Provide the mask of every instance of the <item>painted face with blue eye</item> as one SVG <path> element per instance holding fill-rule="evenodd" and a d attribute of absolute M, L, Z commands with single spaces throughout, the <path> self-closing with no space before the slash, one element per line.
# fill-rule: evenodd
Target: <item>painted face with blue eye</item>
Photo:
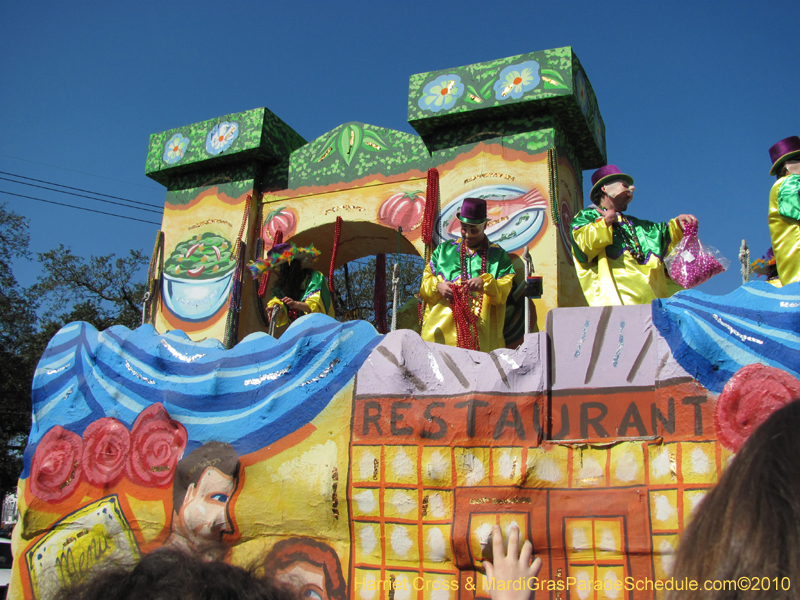
<path fill-rule="evenodd" d="M 301 597 L 306 598 L 309 600 L 323 600 L 324 593 L 314 587 L 308 587 L 302 590 Z"/>
<path fill-rule="evenodd" d="M 306 600 L 329 600 L 325 586 L 325 579 L 324 572 L 322 568 L 306 562 L 295 562 L 287 568 L 277 571 L 276 576 L 277 581 L 288 584 L 296 592 L 298 596 Z"/>
<path fill-rule="evenodd" d="M 225 474 L 213 467 L 207 467 L 196 484 L 189 486 L 178 516 L 180 521 L 180 528 L 184 537 L 197 544 L 203 541 L 220 541 L 223 533 L 232 533 L 233 530 L 228 513 L 228 504 L 236 486 L 236 481 L 230 476 Z"/>

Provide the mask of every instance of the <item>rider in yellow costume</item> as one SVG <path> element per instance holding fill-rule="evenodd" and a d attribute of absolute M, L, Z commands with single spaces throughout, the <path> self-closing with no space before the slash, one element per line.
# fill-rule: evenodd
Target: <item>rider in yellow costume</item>
<path fill-rule="evenodd" d="M 780 279 L 782 285 L 800 281 L 800 137 L 792 136 L 780 141 L 771 147 L 769 151 L 773 164 L 770 174 L 779 177 L 770 192 L 769 215 L 769 225 L 773 250 Z"/>
<path fill-rule="evenodd" d="M 313 261 L 320 253 L 312 245 L 305 248 L 299 248 L 293 243 L 276 244 L 268 253 L 266 258 L 251 262 L 249 266 L 255 278 L 267 270 L 276 270 L 278 277 L 273 286 L 273 296 L 267 304 L 266 313 L 275 319 L 275 325 L 280 327 L 304 314 L 315 312 L 335 316 L 330 294 L 323 274 L 313 269 L 304 267 L 302 263 Z"/>
<path fill-rule="evenodd" d="M 485 234 L 486 222 L 486 201 L 478 198 L 466 198 L 457 217 L 461 222 L 461 240 L 453 240 L 442 243 L 435 250 L 423 273 L 420 294 L 426 305 L 421 335 L 424 341 L 457 346 L 456 324 L 451 305 L 453 298 L 453 285 L 466 280 L 467 287 L 472 294 L 482 294 L 477 323 L 480 350 L 484 352 L 505 347 L 503 331 L 507 298 L 512 288 L 515 272 L 509 256 L 499 245 L 490 243 Z"/>
<path fill-rule="evenodd" d="M 670 279 L 662 261 L 682 238 L 684 226 L 697 219 L 692 215 L 680 215 L 667 223 L 654 223 L 623 214 L 632 198 L 635 187 L 633 178 L 623 173 L 614 165 L 606 165 L 592 175 L 591 206 L 575 215 L 571 224 L 573 240 L 572 248 L 577 274 L 587 302 L 591 306 L 647 304 L 656 298 L 669 297 L 681 288 Z"/>

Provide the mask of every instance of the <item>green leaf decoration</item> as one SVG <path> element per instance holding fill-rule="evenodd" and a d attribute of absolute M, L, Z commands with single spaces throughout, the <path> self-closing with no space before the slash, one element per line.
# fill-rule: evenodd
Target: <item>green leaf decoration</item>
<path fill-rule="evenodd" d="M 563 88 L 568 89 L 569 86 L 565 84 L 562 76 L 558 71 L 551 69 L 541 69 L 540 72 L 541 78 L 544 83 L 546 88 Z"/>
<path fill-rule="evenodd" d="M 283 207 L 279 208 L 269 213 L 266 217 L 264 221 L 264 225 L 265 224 L 269 223 L 272 219 L 283 211 L 287 207 Z"/>
<path fill-rule="evenodd" d="M 320 153 L 315 162 L 319 163 L 329 156 L 333 149 L 334 145 L 335 133 L 323 147 L 322 151 Z"/>
<path fill-rule="evenodd" d="M 487 92 L 489 92 L 494 82 L 494 79 L 493 79 L 489 81 L 481 88 L 479 95 L 483 97 L 483 98 L 487 98 Z"/>
<path fill-rule="evenodd" d="M 386 143 L 378 134 L 370 130 L 363 130 L 363 147 L 368 150 L 373 151 L 382 151 L 392 146 Z"/>
<path fill-rule="evenodd" d="M 466 95 L 464 96 L 464 100 L 469 103 L 474 104 L 483 104 L 483 99 L 478 92 L 471 84 L 466 87 Z"/>
<path fill-rule="evenodd" d="M 338 141 L 338 148 L 340 153 L 349 167 L 361 144 L 362 133 L 360 128 L 352 124 L 343 128 Z"/>

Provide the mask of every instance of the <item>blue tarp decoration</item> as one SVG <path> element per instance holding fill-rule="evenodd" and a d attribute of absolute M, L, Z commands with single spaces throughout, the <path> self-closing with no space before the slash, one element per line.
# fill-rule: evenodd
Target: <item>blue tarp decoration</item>
<path fill-rule="evenodd" d="M 707 389 L 720 394 L 726 382 L 744 365 L 759 363 L 781 369 L 800 379 L 800 283 L 791 284 L 783 288 L 777 288 L 765 282 L 751 282 L 724 296 L 714 296 L 691 290 L 683 291 L 668 299 L 656 300 L 652 302 L 653 322 L 667 342 L 677 362 Z"/>
<path fill-rule="evenodd" d="M 231 443 L 241 456 L 260 449 L 308 424 L 353 377 L 381 338 L 370 324 L 359 320 L 341 324 L 326 315 L 312 314 L 298 320 L 277 340 L 263 333 L 252 334 L 228 351 L 215 339 L 194 343 L 181 330 L 158 335 L 152 326 L 144 325 L 133 331 L 119 325 L 100 332 L 83 321 L 67 325 L 53 337 L 38 364 L 32 385 L 33 424 L 25 454 L 23 477 L 27 477 L 37 445 L 46 432 L 58 425 L 81 436 L 89 424 L 103 417 L 114 417 L 130 428 L 142 410 L 155 403 L 162 403 L 172 419 L 183 424 L 188 434 L 186 453 L 211 440 Z"/>

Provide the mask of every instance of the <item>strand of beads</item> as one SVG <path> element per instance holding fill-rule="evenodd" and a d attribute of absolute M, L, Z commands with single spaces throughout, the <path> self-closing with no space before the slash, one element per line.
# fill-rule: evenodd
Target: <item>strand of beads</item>
<path fill-rule="evenodd" d="M 669 275 L 677 283 L 685 288 L 693 288 L 725 270 L 725 266 L 720 262 L 712 252 L 707 250 L 700 241 L 697 234 L 697 222 L 688 222 L 684 228 L 684 238 L 676 248 L 677 254 L 669 269 Z"/>
<path fill-rule="evenodd" d="M 454 299 L 451 304 L 456 330 L 458 347 L 475 350 L 480 350 L 478 327 L 484 296 L 483 292 L 471 292 L 468 287 L 468 283 L 471 277 L 468 261 L 466 256 L 467 248 L 466 242 L 462 240 L 460 248 L 460 283 L 452 285 Z M 489 246 L 488 240 L 486 238 L 480 251 L 481 261 L 479 276 L 486 272 Z"/>
<path fill-rule="evenodd" d="M 451 305 L 456 328 L 457 346 L 461 348 L 472 350 L 480 350 L 478 327 L 478 316 L 472 310 L 472 298 L 466 286 L 462 284 L 452 285 L 453 298 Z"/>
<path fill-rule="evenodd" d="M 620 213 L 618 222 L 620 226 L 619 230 L 622 236 L 626 248 L 630 252 L 632 256 L 639 264 L 643 264 L 645 261 L 644 253 L 633 226 L 629 219 Z"/>
<path fill-rule="evenodd" d="M 460 281 L 461 285 L 466 286 L 468 282 L 471 278 L 469 266 L 466 256 L 466 242 L 462 241 L 460 248 L 460 267 L 461 277 Z M 480 271 L 477 277 L 479 277 L 485 273 L 487 264 L 489 244 L 488 239 L 485 238 L 481 251 L 481 264 Z M 483 297 L 483 293 L 476 293 L 478 304 L 474 314 L 480 315 L 482 310 Z"/>

